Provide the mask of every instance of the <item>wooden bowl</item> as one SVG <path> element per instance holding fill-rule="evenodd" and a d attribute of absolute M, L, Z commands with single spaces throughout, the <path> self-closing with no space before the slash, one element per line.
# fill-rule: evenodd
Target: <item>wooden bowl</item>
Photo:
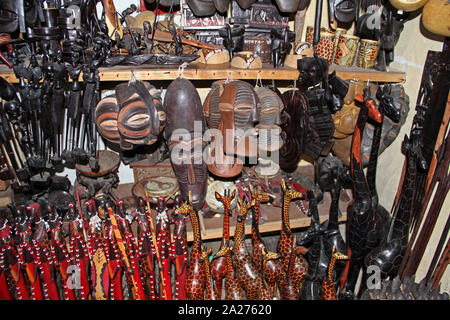
<path fill-rule="evenodd" d="M 235 54 L 231 61 L 231 66 L 234 67 L 244 69 L 258 69 L 262 68 L 262 62 L 261 58 L 250 51 L 243 51 Z"/>
<path fill-rule="evenodd" d="M 75 169 L 81 174 L 85 176 L 95 178 L 107 175 L 108 174 L 117 170 L 120 164 L 120 156 L 115 152 L 107 150 L 97 150 L 97 156 L 99 167 L 98 172 L 93 172 L 89 165 L 85 165 L 77 164 L 75 165 Z"/>

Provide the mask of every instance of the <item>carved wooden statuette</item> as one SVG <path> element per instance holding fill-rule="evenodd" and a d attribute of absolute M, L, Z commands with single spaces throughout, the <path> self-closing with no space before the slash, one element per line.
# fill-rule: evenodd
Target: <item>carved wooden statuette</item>
<path fill-rule="evenodd" d="M 205 296 L 206 278 L 207 276 L 205 266 L 202 261 L 203 254 L 204 250 L 201 238 L 200 227 L 198 216 L 191 203 L 185 202 L 180 207 L 175 210 L 175 214 L 183 214 L 190 217 L 194 238 L 190 254 L 188 267 L 186 273 L 186 298 L 189 300 L 203 300 Z"/>
<path fill-rule="evenodd" d="M 333 272 L 336 261 L 341 260 L 347 260 L 348 258 L 347 256 L 339 252 L 336 252 L 336 249 L 333 245 L 331 259 L 329 265 L 327 275 L 323 282 L 322 287 L 322 299 L 325 300 L 338 300 L 337 294 L 336 293 L 335 284 L 333 276 Z"/>
<path fill-rule="evenodd" d="M 222 287 L 223 277 L 227 283 L 227 281 L 234 282 L 235 280 L 233 276 L 228 279 L 226 277 L 227 273 L 234 274 L 233 266 L 228 264 L 228 259 L 231 258 L 231 254 L 230 250 L 224 250 L 224 248 L 231 248 L 230 235 L 229 230 L 230 216 L 232 215 L 231 208 L 231 201 L 236 197 L 236 191 L 235 189 L 231 195 L 229 189 L 225 189 L 224 195 L 220 195 L 217 191 L 215 194 L 217 200 L 223 203 L 224 210 L 223 231 L 223 237 L 219 251 L 223 250 L 220 255 L 216 255 L 211 264 L 211 271 L 215 284 L 217 297 L 221 297 L 222 293 Z M 235 294 L 229 290 L 237 286 L 225 284 L 226 290 L 226 300 L 235 296 Z M 227 270 L 230 266 L 231 270 Z"/>
<path fill-rule="evenodd" d="M 269 195 L 255 188 L 252 195 L 253 210 L 252 221 L 252 229 L 251 233 L 252 237 L 252 243 L 253 247 L 251 257 L 256 266 L 257 270 L 261 270 L 263 277 L 269 288 L 272 297 L 276 297 L 278 284 L 281 280 L 281 277 L 286 276 L 278 254 L 274 256 L 272 252 L 267 252 L 267 247 L 259 232 L 259 228 L 260 206 L 261 202 L 268 202 L 272 200 Z"/>
<path fill-rule="evenodd" d="M 364 173 L 362 168 L 361 157 L 361 140 L 364 127 L 369 117 L 377 122 L 381 122 L 381 116 L 379 112 L 375 107 L 374 102 L 366 97 L 358 97 L 357 100 L 360 101 L 360 109 L 353 137 L 351 155 L 350 170 L 353 182 L 354 201 L 348 208 L 347 237 L 347 241 L 351 254 L 350 263 L 346 283 L 340 295 L 340 299 L 353 299 L 356 282 L 365 257 L 370 249 L 368 241 L 368 235 L 373 225 L 374 215 L 370 190 Z"/>
<path fill-rule="evenodd" d="M 252 300 L 258 299 L 263 300 L 271 299 L 271 295 L 260 271 L 256 269 L 256 267 L 251 258 L 247 250 L 245 243 L 245 224 L 248 211 L 253 205 L 250 203 L 243 203 L 241 199 L 238 197 L 239 206 L 239 210 L 234 236 L 233 261 L 236 274 L 241 286 L 243 287 L 246 293 L 247 299 Z"/>
<path fill-rule="evenodd" d="M 186 300 L 186 291 L 185 287 L 186 279 L 186 272 L 189 261 L 188 245 L 187 238 L 186 223 L 187 217 L 182 214 L 176 214 L 175 211 L 178 208 L 182 205 L 182 199 L 180 195 L 176 195 L 174 201 L 174 210 L 171 217 L 171 221 L 175 226 L 173 231 L 173 235 L 172 239 L 173 243 L 173 247 L 175 270 L 176 274 L 174 298 L 178 300 Z"/>
<path fill-rule="evenodd" d="M 303 198 L 303 194 L 293 189 L 290 189 L 283 180 L 281 184 L 283 196 L 282 209 L 280 238 L 278 242 L 277 249 L 281 256 L 281 261 L 286 275 L 280 287 L 281 299 L 298 299 L 304 276 L 305 276 L 308 270 L 308 263 L 303 255 L 307 252 L 307 249 L 301 246 L 299 247 L 295 247 L 296 241 L 295 237 L 290 228 L 290 219 L 289 215 L 290 203 L 293 199 L 298 199 Z"/>

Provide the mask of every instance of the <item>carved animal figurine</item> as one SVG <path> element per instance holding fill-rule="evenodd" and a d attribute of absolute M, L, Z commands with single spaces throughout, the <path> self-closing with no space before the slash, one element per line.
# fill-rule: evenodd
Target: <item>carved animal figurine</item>
<path fill-rule="evenodd" d="M 266 245 L 259 232 L 259 228 L 260 206 L 261 202 L 269 202 L 271 199 L 267 193 L 264 193 L 257 189 L 254 189 L 252 196 L 253 209 L 251 234 L 252 236 L 252 260 L 255 264 L 257 270 L 261 270 L 263 277 L 269 288 L 272 297 L 276 297 L 277 291 L 277 282 L 279 282 L 281 277 L 285 275 L 281 261 L 266 250 Z"/>
<path fill-rule="evenodd" d="M 365 175 L 362 168 L 361 155 L 361 140 L 363 131 L 366 123 L 369 117 L 377 122 L 381 122 L 381 116 L 379 112 L 375 107 L 373 100 L 367 99 L 367 95 L 363 98 L 357 94 L 357 99 L 360 103 L 360 109 L 353 137 L 350 159 L 350 171 L 353 181 L 354 201 L 348 208 L 347 235 L 347 242 L 351 252 L 350 261 L 346 283 L 340 295 L 340 299 L 353 299 L 356 282 L 365 257 L 368 253 L 370 249 L 368 246 L 367 237 L 372 225 L 374 214 L 372 208 L 370 192 Z"/>
<path fill-rule="evenodd" d="M 380 275 L 383 280 L 389 277 L 394 278 L 398 272 L 408 245 L 408 239 L 414 195 L 414 182 L 416 178 L 417 170 L 417 163 L 422 159 L 419 142 L 420 138 L 416 135 L 416 131 L 413 130 L 410 140 L 406 135 L 402 144 L 402 151 L 407 158 L 407 173 L 403 182 L 403 189 L 407 192 L 402 192 L 399 201 L 402 205 L 397 207 L 393 214 L 393 218 L 389 227 L 389 231 L 382 240 L 381 244 L 370 252 L 365 259 L 365 266 L 367 267 L 371 265 L 379 267 L 381 271 Z"/>
<path fill-rule="evenodd" d="M 233 247 L 222 247 L 216 254 L 213 260 L 219 258 L 224 257 L 226 265 L 225 284 L 225 300 L 245 300 L 245 291 L 241 286 L 239 280 L 236 275 L 234 270 L 231 253 Z"/>
<path fill-rule="evenodd" d="M 219 251 L 223 248 L 227 248 L 231 246 L 230 241 L 229 225 L 230 221 L 231 211 L 231 203 L 237 194 L 235 189 L 231 195 L 229 189 L 225 190 L 223 196 L 216 192 L 215 196 L 217 200 L 223 203 L 224 210 L 223 231 L 223 237 Z M 225 276 L 226 278 L 228 264 L 226 255 L 212 259 L 211 267 L 211 271 L 213 278 L 215 282 L 216 291 L 216 295 L 221 298 L 222 292 L 222 281 Z M 234 272 L 233 267 L 231 272 Z M 231 254 L 229 251 L 227 254 Z"/>
<path fill-rule="evenodd" d="M 186 273 L 186 298 L 189 300 L 203 300 L 205 295 L 206 278 L 207 276 L 204 264 L 202 262 L 203 251 L 204 251 L 201 238 L 199 219 L 195 210 L 190 202 L 185 202 L 180 207 L 175 210 L 175 214 L 183 214 L 190 217 L 193 233 L 193 242 L 190 254 L 188 267 Z"/>
<path fill-rule="evenodd" d="M 212 252 L 212 248 L 211 248 L 206 251 L 203 251 L 201 258 L 201 262 L 203 263 L 205 269 L 206 275 L 206 282 L 205 287 L 206 289 L 205 300 L 217 300 L 217 296 L 216 296 L 211 277 L 210 263 L 209 258 Z"/>
<path fill-rule="evenodd" d="M 251 202 L 244 204 L 240 198 L 238 198 L 239 210 L 234 236 L 233 261 L 237 277 L 241 285 L 244 289 L 246 291 L 247 299 L 252 300 L 258 299 L 259 300 L 264 300 L 271 299 L 271 295 L 260 272 L 252 261 L 245 244 L 245 224 L 248 211 L 252 206 Z"/>
<path fill-rule="evenodd" d="M 311 190 L 307 190 L 307 197 L 309 201 L 309 210 L 308 214 L 311 218 L 311 225 L 307 230 L 300 238 L 298 243 L 309 248 L 306 256 L 308 263 L 308 271 L 304 279 L 300 294 L 300 299 L 305 300 L 318 300 L 321 296 L 321 288 L 324 277 L 326 276 L 327 270 L 331 256 L 327 254 L 324 233 L 325 223 L 321 224 L 318 211 L 318 204 L 323 198 L 323 194 L 320 189 L 317 195 Z"/>
<path fill-rule="evenodd" d="M 291 200 L 302 198 L 303 194 L 293 189 L 290 189 L 282 179 L 281 183 L 283 196 L 282 209 L 282 221 L 279 242 L 278 240 L 277 250 L 281 255 L 281 260 L 286 276 L 286 285 L 293 286 L 295 294 L 298 296 L 298 292 L 300 289 L 305 275 L 308 269 L 308 264 L 305 258 L 299 253 L 306 253 L 306 248 L 301 247 L 295 248 L 296 239 L 290 228 L 290 223 L 289 212 Z"/>
<path fill-rule="evenodd" d="M 344 260 L 348 259 L 348 257 L 340 252 L 336 252 L 336 249 L 333 245 L 332 252 L 330 263 L 328 269 L 327 275 L 324 280 L 322 286 L 322 299 L 325 300 L 338 300 L 337 294 L 336 293 L 335 284 L 333 278 L 333 272 L 335 264 L 337 260 Z"/>

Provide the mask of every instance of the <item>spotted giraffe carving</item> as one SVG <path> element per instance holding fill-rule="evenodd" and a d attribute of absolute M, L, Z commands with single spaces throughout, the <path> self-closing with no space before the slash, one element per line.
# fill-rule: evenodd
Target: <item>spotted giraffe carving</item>
<path fill-rule="evenodd" d="M 232 248 L 230 247 L 223 247 L 216 253 L 215 258 L 224 257 L 226 262 L 225 288 L 225 300 L 244 300 L 246 296 L 245 295 L 245 290 L 241 287 L 239 279 L 237 278 L 234 270 L 233 265 L 231 254 Z"/>
<path fill-rule="evenodd" d="M 333 246 L 332 251 L 331 259 L 328 268 L 327 276 L 325 278 L 322 285 L 322 299 L 325 300 L 338 300 L 338 295 L 337 297 L 335 285 L 333 278 L 333 271 L 337 260 L 347 260 L 348 258 L 349 257 L 339 252 L 336 252 L 336 246 Z"/>
<path fill-rule="evenodd" d="M 205 287 L 206 289 L 205 300 L 217 300 L 217 296 L 213 287 L 213 284 L 211 278 L 210 262 L 209 258 L 212 253 L 212 248 L 202 252 L 201 261 L 203 264 L 205 269 L 206 277 Z"/>
<path fill-rule="evenodd" d="M 298 299 L 298 295 L 305 275 L 306 275 L 308 268 L 308 263 L 304 256 L 307 251 L 307 249 L 301 246 L 296 248 L 295 247 L 296 240 L 290 228 L 290 223 L 289 212 L 291 200 L 302 198 L 303 194 L 295 190 L 291 189 L 285 184 L 283 179 L 281 184 L 283 195 L 282 208 L 282 226 L 278 243 L 277 249 L 281 256 L 281 261 L 286 275 L 282 284 L 285 288 L 279 291 L 288 292 L 292 292 L 285 296 L 282 295 L 282 299 L 289 299 L 294 298 Z M 288 291 L 286 287 L 291 287 Z"/>
<path fill-rule="evenodd" d="M 237 277 L 241 285 L 244 289 L 246 291 L 247 299 L 252 300 L 264 300 L 271 299 L 271 295 L 263 278 L 262 279 L 261 271 L 257 269 L 255 265 L 252 261 L 245 244 L 245 224 L 248 211 L 252 206 L 251 202 L 244 204 L 240 198 L 238 198 L 239 206 L 239 210 L 234 236 L 233 259 L 233 263 Z"/>
<path fill-rule="evenodd" d="M 269 202 L 271 199 L 267 193 L 264 193 L 257 189 L 254 189 L 252 196 L 252 208 L 253 212 L 252 219 L 252 227 L 251 231 L 253 248 L 252 251 L 252 260 L 255 264 L 257 270 L 262 270 L 264 280 L 265 280 L 269 288 L 272 297 L 276 297 L 277 291 L 277 283 L 285 273 L 281 262 L 278 258 L 281 256 L 277 254 L 277 258 L 273 255 L 266 252 L 266 246 L 259 232 L 259 227 L 260 205 L 263 202 Z"/>
<path fill-rule="evenodd" d="M 180 207 L 175 210 L 175 214 L 183 214 L 190 217 L 193 233 L 193 242 L 190 254 L 186 275 L 186 283 L 185 287 L 186 291 L 186 298 L 189 300 L 203 300 L 205 295 L 206 278 L 207 276 L 205 266 L 202 262 L 203 251 L 204 251 L 201 238 L 199 219 L 196 212 L 193 208 L 191 202 L 185 202 Z"/>
<path fill-rule="evenodd" d="M 230 193 L 230 189 L 224 190 L 224 195 L 220 195 L 217 191 L 215 194 L 216 199 L 221 202 L 222 202 L 224 210 L 223 229 L 223 237 L 220 249 L 230 247 L 230 236 L 229 227 L 231 212 L 231 203 L 236 195 L 235 189 L 231 195 Z M 216 289 L 216 293 L 220 298 L 222 294 L 222 286 L 223 278 L 226 278 L 227 268 L 232 266 L 227 264 L 227 259 L 226 255 L 220 256 L 216 256 L 211 263 L 211 270 L 212 274 L 215 284 Z M 227 254 L 231 254 L 232 253 L 226 250 Z M 230 270 L 233 272 L 235 270 Z"/>

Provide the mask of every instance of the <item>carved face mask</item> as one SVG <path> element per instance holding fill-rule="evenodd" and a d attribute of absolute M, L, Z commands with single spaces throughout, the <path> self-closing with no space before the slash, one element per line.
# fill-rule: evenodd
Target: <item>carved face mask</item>
<path fill-rule="evenodd" d="M 280 137 L 281 130 L 278 124 L 280 124 L 280 115 L 284 107 L 283 101 L 277 93 L 267 87 L 259 87 L 256 91 L 260 102 L 257 109 L 259 122 L 259 124 L 255 127 L 259 129 L 259 137 L 258 146 L 264 150 L 273 151 L 282 147 L 282 141 Z M 272 143 L 278 140 L 278 143 Z"/>
<path fill-rule="evenodd" d="M 228 83 L 221 81 L 214 84 L 212 89 L 205 100 L 203 109 L 206 120 L 210 129 L 216 129 L 211 131 L 212 135 L 212 141 L 210 153 L 210 159 L 212 163 L 209 163 L 208 168 L 213 174 L 223 177 L 231 177 L 240 173 L 242 169 L 242 160 L 233 156 L 249 157 L 253 157 L 257 155 L 257 142 L 255 136 L 256 132 L 252 130 L 257 117 L 257 108 L 259 101 L 255 91 L 251 85 L 243 81 L 233 81 Z"/>
<path fill-rule="evenodd" d="M 165 132 L 166 138 L 169 143 L 169 148 L 171 155 L 170 159 L 180 190 L 182 198 L 186 201 L 189 199 L 189 193 L 191 193 L 193 206 L 196 210 L 202 209 L 206 193 L 207 179 L 208 176 L 206 163 L 203 158 L 203 152 L 205 145 L 203 140 L 204 120 L 201 101 L 196 89 L 190 81 L 182 78 L 178 78 L 171 83 L 167 89 L 164 101 L 164 108 L 168 116 L 168 121 Z"/>

